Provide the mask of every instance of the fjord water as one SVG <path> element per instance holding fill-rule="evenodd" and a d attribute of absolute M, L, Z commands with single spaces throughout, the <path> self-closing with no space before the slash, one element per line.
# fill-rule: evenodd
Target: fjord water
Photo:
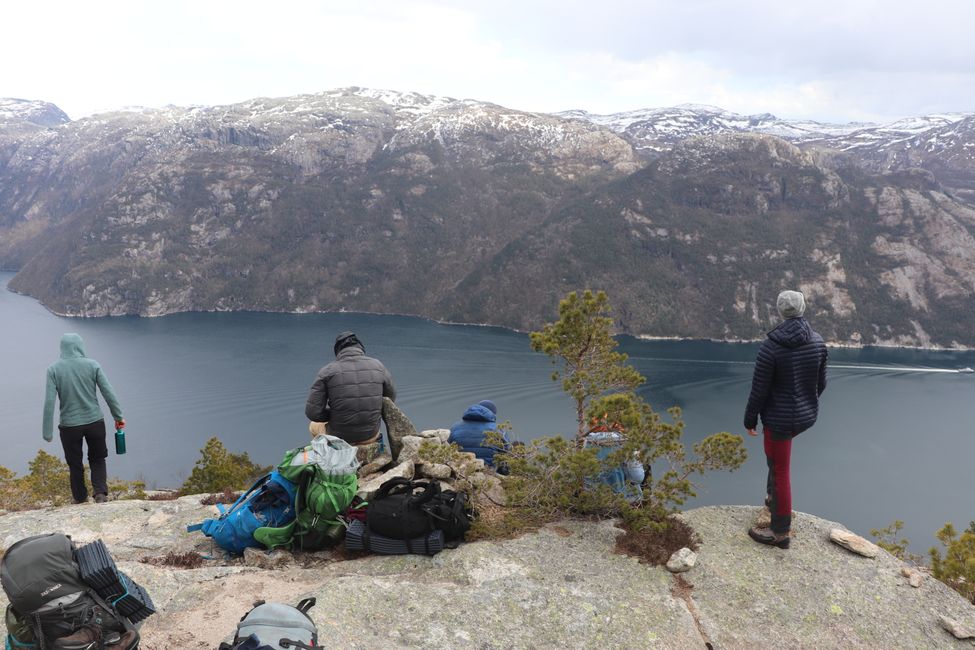
<path fill-rule="evenodd" d="M 101 363 L 119 395 L 127 421 L 128 454 L 109 458 L 109 475 L 145 479 L 153 486 L 176 486 L 188 475 L 206 439 L 218 435 L 232 451 L 247 451 L 255 460 L 269 464 L 308 439 L 304 402 L 316 371 L 331 358 L 334 334 L 350 328 L 365 342 L 367 353 L 382 359 L 394 375 L 400 405 L 418 428 L 449 427 L 469 404 L 488 397 L 498 403 L 500 416 L 511 421 L 518 439 L 573 432 L 572 405 L 550 378 L 551 366 L 546 357 L 530 352 L 527 336 L 497 328 L 443 325 L 415 318 L 353 314 L 189 313 L 157 318 L 68 319 L 54 316 L 33 300 L 4 290 L 11 274 L 0 274 L 0 464 L 22 473 L 39 447 L 61 456 L 60 443 L 45 444 L 40 434 L 45 368 L 57 358 L 60 334 L 74 330 L 84 337 L 89 355 Z M 964 527 L 975 515 L 975 376 L 951 371 L 975 364 L 974 352 L 833 348 L 829 383 L 818 425 L 794 440 L 792 464 L 794 508 L 840 522 L 862 534 L 901 518 L 916 551 L 934 544 L 933 532 L 949 520 Z M 688 445 L 717 430 L 743 433 L 741 425 L 757 344 L 724 344 L 694 341 L 644 341 L 624 337 L 621 346 L 648 381 L 641 392 L 660 411 L 676 404 L 683 409 Z M 760 438 L 746 438 L 750 459 L 737 473 L 714 473 L 701 480 L 701 494 L 689 504 L 760 504 L 764 495 L 765 465 Z"/>

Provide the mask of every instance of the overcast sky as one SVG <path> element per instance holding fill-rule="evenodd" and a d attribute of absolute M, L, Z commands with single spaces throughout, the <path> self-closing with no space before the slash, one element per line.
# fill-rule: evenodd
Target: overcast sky
<path fill-rule="evenodd" d="M 817 0 L 592 0 L 588 1 L 476 0 L 465 2 L 394 0 L 354 0 L 319 2 L 253 0 L 71 1 L 33 0 L 0 4 L 0 96 L 47 100 L 57 104 L 73 118 L 122 107 L 230 103 L 254 97 L 291 95 L 353 85 L 480 99 L 519 109 L 548 112 L 576 108 L 603 113 L 687 103 L 711 104 L 742 113 L 772 112 L 782 117 L 843 121 L 880 121 L 934 112 L 975 111 L 975 2 L 968 0 Z"/>

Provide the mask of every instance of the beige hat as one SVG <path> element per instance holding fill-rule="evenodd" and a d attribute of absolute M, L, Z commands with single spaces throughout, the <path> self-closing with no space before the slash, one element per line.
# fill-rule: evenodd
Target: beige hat
<path fill-rule="evenodd" d="M 787 290 L 782 292 L 778 295 L 777 302 L 777 308 L 779 313 L 782 318 L 787 319 L 800 317 L 804 314 L 805 306 L 804 295 L 800 292 L 792 290 Z"/>

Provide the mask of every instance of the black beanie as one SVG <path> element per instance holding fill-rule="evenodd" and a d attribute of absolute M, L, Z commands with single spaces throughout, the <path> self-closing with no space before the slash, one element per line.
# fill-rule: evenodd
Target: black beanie
<path fill-rule="evenodd" d="M 345 331 L 337 335 L 333 349 L 335 356 L 343 349 L 355 345 L 357 345 L 364 350 L 364 346 L 352 331 Z"/>

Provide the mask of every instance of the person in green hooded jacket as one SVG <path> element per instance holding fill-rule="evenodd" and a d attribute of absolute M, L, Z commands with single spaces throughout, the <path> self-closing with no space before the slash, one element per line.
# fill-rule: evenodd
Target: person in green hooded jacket
<path fill-rule="evenodd" d="M 122 410 L 114 391 L 104 372 L 96 361 L 86 357 L 82 338 L 73 332 L 62 335 L 60 343 L 60 359 L 48 367 L 42 429 L 43 438 L 48 442 L 53 441 L 53 418 L 55 398 L 60 402 L 60 419 L 58 427 L 66 461 L 70 471 L 70 487 L 75 504 L 87 502 L 88 492 L 84 479 L 83 444 L 87 443 L 91 479 L 95 502 L 106 502 L 108 493 L 106 459 L 108 454 L 105 425 L 96 390 L 100 391 L 112 414 L 117 430 L 124 427 Z"/>

